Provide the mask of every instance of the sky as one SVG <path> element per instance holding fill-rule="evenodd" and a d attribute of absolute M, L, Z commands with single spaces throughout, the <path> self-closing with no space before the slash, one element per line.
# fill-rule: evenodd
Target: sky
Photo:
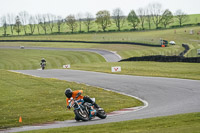
<path fill-rule="evenodd" d="M 175 13 L 176 10 L 180 9 L 184 12 L 188 14 L 200 14 L 200 0 L 0 0 L 0 16 L 6 15 L 6 14 L 10 13 L 17 14 L 22 11 L 26 11 L 30 14 L 36 15 L 37 14 L 43 14 L 50 13 L 55 15 L 59 15 L 63 17 L 67 17 L 70 13 L 75 15 L 79 13 L 85 14 L 87 12 L 91 13 L 95 18 L 95 15 L 98 11 L 103 10 L 108 10 L 112 15 L 112 11 L 116 8 L 121 8 L 122 12 L 123 10 L 124 15 L 128 15 L 131 9 L 137 11 L 138 8 L 146 8 L 149 3 L 153 3 L 157 2 L 161 4 L 162 5 L 162 9 L 168 9 L 174 13 Z"/>

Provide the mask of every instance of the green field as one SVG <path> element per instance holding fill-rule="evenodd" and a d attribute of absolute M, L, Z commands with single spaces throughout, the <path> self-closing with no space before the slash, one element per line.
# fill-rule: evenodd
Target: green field
<path fill-rule="evenodd" d="M 90 71 L 104 72 L 108 73 L 112 73 L 111 71 L 111 67 L 117 66 L 121 66 L 122 71 L 120 72 L 116 72 L 115 74 L 135 75 L 140 76 L 162 77 L 176 78 L 191 79 L 200 80 L 200 64 L 198 63 L 178 63 L 154 62 L 121 62 L 117 63 L 100 63 L 91 65 L 87 64 L 84 64 L 80 65 L 76 64 L 72 66 L 72 69 L 76 69 Z"/>
<path fill-rule="evenodd" d="M 83 52 L 61 51 L 43 50 L 25 50 L 20 49 L 16 50 L 10 49 L 0 49 L 0 69 L 14 70 L 31 69 L 39 69 L 40 67 L 40 61 L 43 57 L 44 58 L 47 60 L 47 69 L 56 68 L 56 69 L 61 68 L 62 68 L 63 65 L 69 64 L 73 65 L 73 64 L 92 63 L 105 62 L 105 59 L 101 56 L 97 54 L 93 53 Z"/>
<path fill-rule="evenodd" d="M 51 79 L 39 78 L 25 75 L 11 72 L 4 70 L 0 70 L 0 75 L 1 73 L 0 80 L 0 102 L 1 106 L 0 111 L 0 129 L 4 128 L 20 126 L 25 125 L 29 125 L 41 123 L 45 123 L 54 121 L 58 121 L 69 120 L 74 118 L 74 114 L 72 110 L 68 111 L 66 109 L 66 102 L 64 92 L 66 88 L 72 88 L 73 90 L 77 90 L 81 89 L 85 93 L 82 95 L 88 95 L 96 98 L 96 102 L 108 112 L 110 112 L 124 108 L 137 106 L 141 106 L 143 103 L 133 98 L 116 93 L 110 91 L 106 91 L 101 88 L 98 88 L 72 82 L 63 81 L 55 79 Z M 22 117 L 23 123 L 18 122 L 20 116 Z"/>
<path fill-rule="evenodd" d="M 0 39 L 2 40 L 6 39 L 13 40 L 20 40 L 18 39 L 27 40 L 57 40 L 92 41 L 110 41 L 110 42 L 114 41 L 123 42 L 123 41 L 128 42 L 136 42 L 154 44 L 159 44 L 160 37 L 161 38 L 170 41 L 172 40 L 176 42 L 176 46 L 169 45 L 165 48 L 159 47 L 154 47 L 142 46 L 123 44 L 112 44 L 82 43 L 66 43 L 62 42 L 58 43 L 52 42 L 45 43 L 39 42 L 25 42 L 0 42 L 0 45 L 15 46 L 36 46 L 47 47 L 80 48 L 91 48 L 104 49 L 112 51 L 116 51 L 123 59 L 125 58 L 141 56 L 156 55 L 177 55 L 184 50 L 182 46 L 182 44 L 188 44 L 190 48 L 190 51 L 184 56 L 191 57 L 199 57 L 200 55 L 197 55 L 197 49 L 200 49 L 200 35 L 196 34 L 199 30 L 200 32 L 200 27 L 185 27 L 187 28 L 182 28 L 176 29 L 176 35 L 174 32 L 175 29 L 161 30 L 150 31 L 140 32 L 127 32 L 109 33 L 87 34 L 62 35 L 49 35 L 43 36 L 45 35 L 37 36 L 30 36 L 8 37 L 1 37 Z M 190 29 L 194 30 L 195 34 L 191 35 L 189 33 Z"/>
<path fill-rule="evenodd" d="M 145 119 L 128 121 L 111 123 L 107 124 L 92 125 L 86 126 L 71 127 L 55 129 L 39 130 L 24 132 L 22 133 L 61 133 L 65 132 L 82 133 L 88 132 L 91 133 L 141 133 L 200 133 L 200 113 L 193 113 L 189 114 L 185 114 L 163 117 Z"/>

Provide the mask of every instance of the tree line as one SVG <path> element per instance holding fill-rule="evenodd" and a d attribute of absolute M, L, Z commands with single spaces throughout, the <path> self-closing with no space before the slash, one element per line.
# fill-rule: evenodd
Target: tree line
<path fill-rule="evenodd" d="M 153 23 L 156 27 L 157 30 L 162 24 L 165 28 L 176 21 L 180 24 L 178 25 L 181 26 L 188 20 L 188 15 L 181 10 L 177 10 L 174 14 L 168 9 L 163 10 L 161 3 L 151 3 L 146 7 L 135 10 L 131 10 L 127 16 L 124 15 L 123 11 L 119 8 L 114 9 L 111 14 L 108 10 L 102 10 L 97 12 L 95 17 L 90 13 L 88 12 L 84 14 L 80 13 L 76 15 L 72 14 L 68 15 L 66 18 L 48 13 L 46 14 L 42 14 L 32 15 L 25 11 L 20 12 L 16 15 L 10 14 L 5 15 L 0 18 L 0 22 L 3 28 L 3 36 L 9 35 L 7 34 L 8 26 L 10 29 L 10 33 L 13 35 L 15 31 L 19 35 L 23 31 L 25 35 L 32 35 L 37 30 L 38 34 L 40 34 L 42 30 L 46 35 L 49 28 L 52 34 L 56 29 L 58 33 L 60 33 L 63 25 L 67 25 L 72 34 L 76 30 L 82 33 L 82 25 L 86 26 L 88 32 L 90 32 L 92 25 L 97 24 L 100 29 L 105 32 L 112 23 L 114 23 L 116 27 L 116 30 L 120 31 L 126 21 L 130 24 L 133 30 L 140 26 L 144 31 L 144 23 L 148 23 L 148 28 L 151 29 Z"/>

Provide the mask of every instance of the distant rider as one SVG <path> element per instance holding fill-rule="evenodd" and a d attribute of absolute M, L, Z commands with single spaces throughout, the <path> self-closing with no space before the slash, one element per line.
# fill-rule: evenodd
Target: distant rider
<path fill-rule="evenodd" d="M 40 63 L 41 67 L 43 63 L 44 64 L 46 65 L 47 62 L 46 61 L 43 57 Z"/>
<path fill-rule="evenodd" d="M 77 96 L 77 100 L 83 99 L 84 101 L 92 104 L 93 106 L 94 104 L 94 107 L 100 110 L 101 108 L 88 96 L 84 96 L 80 95 L 83 93 L 83 90 L 79 90 L 73 91 L 69 88 L 67 88 L 65 92 L 65 94 L 67 98 L 66 97 L 67 108 L 70 109 L 69 102 L 70 98 L 72 97 L 74 100 Z"/>
<path fill-rule="evenodd" d="M 43 57 L 40 64 L 41 66 L 44 62 L 46 65 L 46 61 Z"/>

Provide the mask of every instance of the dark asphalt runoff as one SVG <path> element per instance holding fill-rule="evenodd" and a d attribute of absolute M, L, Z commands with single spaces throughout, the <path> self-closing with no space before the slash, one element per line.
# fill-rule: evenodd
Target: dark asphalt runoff
<path fill-rule="evenodd" d="M 17 132 L 22 131 L 43 129 L 52 128 L 68 127 L 86 125 L 99 124 L 131 120 L 138 119 L 148 118 L 160 116 L 165 116 L 185 113 L 198 112 L 200 111 L 200 81 L 196 80 L 192 80 L 171 78 L 150 77 L 122 75 L 94 72 L 75 70 L 62 69 L 58 70 L 18 70 L 14 72 L 24 73 L 25 74 L 48 78 L 58 78 L 56 79 L 71 81 L 99 87 L 114 91 L 138 97 L 148 102 L 145 108 L 137 111 L 113 116 L 109 116 L 109 117 L 103 120 L 97 119 L 91 121 L 85 122 L 77 122 L 74 120 L 67 121 L 57 122 L 51 124 L 47 124 L 35 126 L 26 126 L 14 128 L 4 131 L 7 132 Z"/>
<path fill-rule="evenodd" d="M 119 56 L 116 52 L 113 52 L 105 50 L 96 49 L 80 48 L 62 48 L 46 47 L 22 47 L 24 48 L 17 46 L 0 46 L 0 48 L 11 49 L 30 49 L 43 50 L 55 50 L 70 51 L 80 51 L 89 52 L 93 52 L 99 54 L 104 57 L 107 62 L 117 62 L 121 60 L 120 54 Z"/>

